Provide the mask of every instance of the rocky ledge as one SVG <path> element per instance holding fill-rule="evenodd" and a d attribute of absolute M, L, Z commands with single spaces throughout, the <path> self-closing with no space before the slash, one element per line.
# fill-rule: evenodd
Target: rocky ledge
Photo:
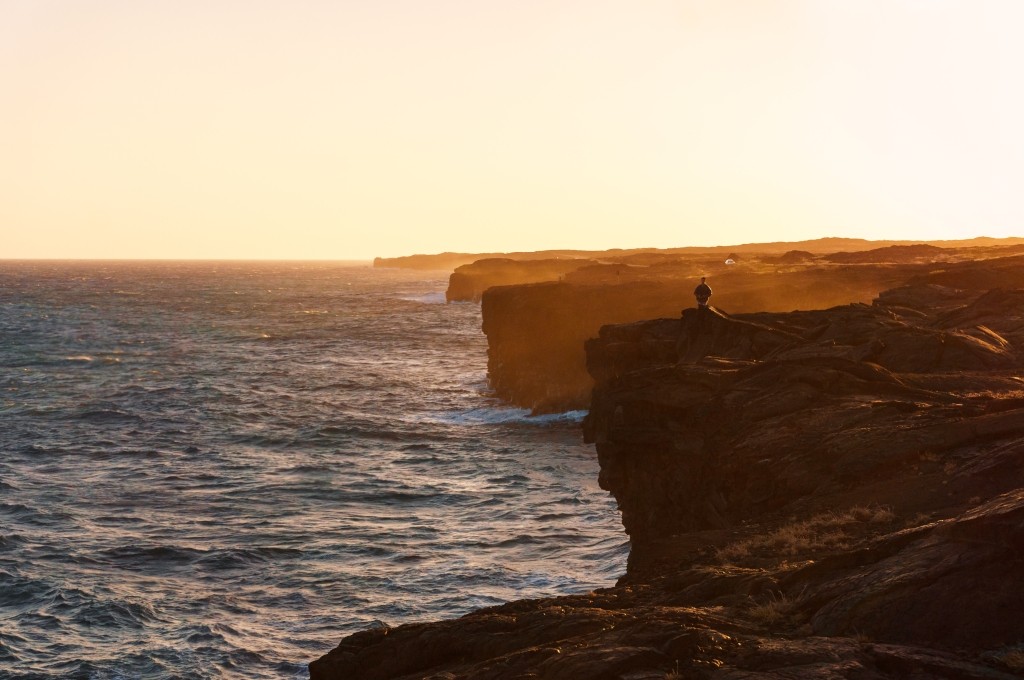
<path fill-rule="evenodd" d="M 311 665 L 312 679 L 654 679 L 909 678 L 992 679 L 1024 675 L 1024 290 L 965 291 L 922 282 L 885 293 L 874 302 L 808 312 L 730 315 L 714 310 L 687 310 L 681 317 L 606 327 L 587 346 L 587 363 L 597 383 L 585 430 L 600 456 L 601 484 L 617 498 L 632 545 L 627 573 L 615 587 L 575 596 L 508 603 L 446 622 L 413 624 L 356 633 Z"/>

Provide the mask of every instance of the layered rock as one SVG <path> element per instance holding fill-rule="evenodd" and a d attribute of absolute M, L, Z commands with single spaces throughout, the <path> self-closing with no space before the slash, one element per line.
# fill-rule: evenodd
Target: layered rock
<path fill-rule="evenodd" d="M 681 320 L 661 320 L 603 329 L 600 337 L 587 343 L 592 371 L 600 379 L 586 424 L 587 439 L 598 443 L 602 485 L 619 498 L 625 527 L 635 540 L 680 529 L 691 531 L 727 527 L 754 513 L 774 511 L 811 493 L 830 491 L 830 484 L 862 484 L 923 452 L 959 446 L 979 432 L 1002 432 L 1005 427 L 1024 429 L 1024 413 L 989 415 L 990 398 L 957 393 L 952 389 L 974 390 L 981 381 L 1001 390 L 1020 368 L 1021 326 L 1014 316 L 1021 307 L 1017 296 L 1000 296 L 1002 315 L 986 318 L 999 332 L 955 325 L 936 328 L 945 319 L 958 319 L 969 307 L 912 325 L 881 306 L 853 305 L 821 311 L 729 316 L 715 310 L 686 310 Z"/>

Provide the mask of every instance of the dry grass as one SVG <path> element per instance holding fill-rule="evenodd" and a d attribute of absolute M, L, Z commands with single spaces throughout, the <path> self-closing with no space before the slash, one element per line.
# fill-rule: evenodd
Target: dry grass
<path fill-rule="evenodd" d="M 891 509 L 881 507 L 857 506 L 843 513 L 827 513 L 784 526 L 771 533 L 731 544 L 719 549 L 716 554 L 723 561 L 740 560 L 754 556 L 769 555 L 776 557 L 792 556 L 814 551 L 839 549 L 848 546 L 851 539 L 848 530 L 868 524 L 882 524 L 892 522 L 895 516 Z"/>
<path fill-rule="evenodd" d="M 747 612 L 748 616 L 755 622 L 769 626 L 775 625 L 789 620 L 801 601 L 801 598 L 793 598 L 781 593 L 771 593 L 768 598 L 750 607 Z"/>

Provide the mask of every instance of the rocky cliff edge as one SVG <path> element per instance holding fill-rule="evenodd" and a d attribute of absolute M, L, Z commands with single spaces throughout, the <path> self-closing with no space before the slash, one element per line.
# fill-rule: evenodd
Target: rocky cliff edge
<path fill-rule="evenodd" d="M 929 283 L 889 291 L 874 302 L 809 312 L 729 315 L 712 310 L 687 310 L 682 317 L 606 327 L 587 345 L 587 362 L 597 384 L 585 429 L 600 457 L 602 485 L 616 496 L 632 543 L 628 572 L 616 587 L 576 596 L 516 602 L 475 612 L 456 620 L 358 632 L 311 666 L 312 678 L 650 679 L 687 678 L 1012 678 L 1024 672 L 1024 290 L 969 293 Z"/>

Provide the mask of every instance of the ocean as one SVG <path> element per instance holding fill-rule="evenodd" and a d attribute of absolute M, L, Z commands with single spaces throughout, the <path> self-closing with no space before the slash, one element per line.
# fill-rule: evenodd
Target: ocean
<path fill-rule="evenodd" d="M 486 345 L 477 304 L 443 302 L 447 273 L 376 269 L 357 263 L 124 262 L 0 262 L 0 679 L 306 678 L 306 664 L 333 648 L 344 635 L 367 627 L 446 618 L 514 599 L 576 593 L 610 585 L 624 572 L 628 546 L 613 499 L 598 488 L 596 454 L 580 438 L 581 412 L 535 417 L 492 398 L 486 383 Z"/>

